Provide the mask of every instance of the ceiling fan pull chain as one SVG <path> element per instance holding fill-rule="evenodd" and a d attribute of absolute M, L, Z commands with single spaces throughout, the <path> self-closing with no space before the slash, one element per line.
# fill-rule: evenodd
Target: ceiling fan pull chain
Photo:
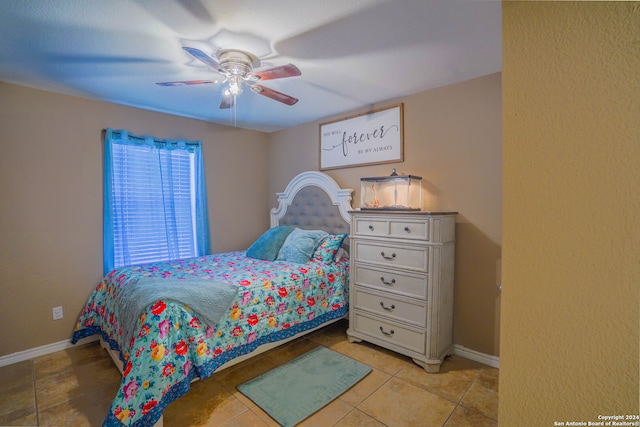
<path fill-rule="evenodd" d="M 236 100 L 236 96 L 234 95 L 230 95 L 230 97 L 232 101 L 232 105 L 230 109 L 229 108 L 230 118 L 230 122 L 232 122 L 234 127 L 237 127 L 237 113 Z"/>

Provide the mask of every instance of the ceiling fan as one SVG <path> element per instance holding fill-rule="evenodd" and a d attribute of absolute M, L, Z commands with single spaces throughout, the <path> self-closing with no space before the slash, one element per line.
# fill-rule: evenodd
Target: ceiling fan
<path fill-rule="evenodd" d="M 301 72 L 295 65 L 289 64 L 254 72 L 254 68 L 260 67 L 260 60 L 250 53 L 239 50 L 219 50 L 215 59 L 198 49 L 190 47 L 182 47 L 191 55 L 224 76 L 224 80 L 204 80 L 169 82 L 160 82 L 155 84 L 162 86 L 175 86 L 224 83 L 229 85 L 224 89 L 220 109 L 227 109 L 234 106 L 236 97 L 242 92 L 242 85 L 246 84 L 253 92 L 291 106 L 298 102 L 298 99 L 256 83 L 266 80 L 300 76 Z"/>

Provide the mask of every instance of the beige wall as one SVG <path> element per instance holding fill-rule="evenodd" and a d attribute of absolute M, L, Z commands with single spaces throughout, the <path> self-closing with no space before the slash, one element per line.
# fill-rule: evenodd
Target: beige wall
<path fill-rule="evenodd" d="M 458 84 L 427 91 L 372 108 L 380 108 L 400 102 L 404 103 L 404 162 L 400 163 L 337 169 L 325 171 L 343 187 L 353 188 L 353 207 L 359 207 L 359 189 L 361 177 L 388 175 L 394 166 L 401 173 L 423 176 L 423 208 L 427 210 L 454 210 L 460 213 L 457 219 L 454 343 L 491 356 L 499 354 L 499 307 L 500 297 L 496 283 L 496 261 L 501 258 L 502 231 L 501 226 L 502 198 L 501 123 L 501 75 L 498 73 Z M 269 195 L 283 190 L 289 180 L 299 172 L 319 169 L 319 123 L 341 118 L 338 116 L 269 134 Z M 275 196 L 271 196 L 271 205 L 275 206 Z"/>
<path fill-rule="evenodd" d="M 640 130 L 639 87 L 640 53 L 640 4 L 636 2 L 504 2 L 503 7 L 503 89 L 504 233 L 499 426 L 551 426 L 556 421 L 598 421 L 598 415 L 638 414 L 640 231 Z"/>
<path fill-rule="evenodd" d="M 102 273 L 102 159 L 100 130 L 106 127 L 123 128 L 135 133 L 170 138 L 201 139 L 204 146 L 213 252 L 246 248 L 268 225 L 268 210 L 276 205 L 275 193 L 281 191 L 294 175 L 305 170 L 319 170 L 318 123 L 311 123 L 268 135 L 96 101 L 44 92 L 0 83 L 0 126 L 3 130 L 3 154 L 0 158 L 0 197 L 4 202 L 0 214 L 0 298 L 0 356 L 68 339 L 79 312 Z M 389 174 L 391 168 L 423 177 L 425 210 L 459 210 L 456 272 L 455 343 L 486 354 L 499 355 L 499 295 L 496 283 L 496 262 L 501 256 L 501 79 L 499 73 L 456 85 L 440 88 L 394 101 L 404 103 L 405 162 L 328 171 L 342 186 L 354 188 L 354 208 L 359 204 L 359 177 Z M 51 307 L 63 305 L 66 318 L 52 322 Z"/>
<path fill-rule="evenodd" d="M 0 311 L 0 356 L 69 339 L 77 316 L 102 274 L 102 158 L 101 129 L 108 127 L 129 129 L 132 133 L 149 134 L 163 138 L 183 138 L 203 141 L 209 206 L 212 250 L 216 252 L 246 248 L 269 224 L 267 215 L 255 215 L 270 208 L 266 180 L 268 166 L 264 161 L 267 149 L 267 139 L 265 134 L 121 106 L 0 83 L 0 128 L 2 132 L 0 143 Z M 51 308 L 60 305 L 64 308 L 64 319 L 53 322 Z"/>

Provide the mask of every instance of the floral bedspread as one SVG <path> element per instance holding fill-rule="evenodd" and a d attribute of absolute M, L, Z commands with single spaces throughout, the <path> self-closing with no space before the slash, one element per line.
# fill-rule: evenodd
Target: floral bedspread
<path fill-rule="evenodd" d="M 279 261 L 273 262 L 248 258 L 243 251 L 212 255 L 169 262 L 153 263 L 116 269 L 106 276 L 96 287 L 78 319 L 72 339 L 74 343 L 82 337 L 98 334 L 114 349 L 118 350 L 124 365 L 123 379 L 103 426 L 151 426 L 157 421 L 168 404 L 187 392 L 193 379 L 209 377 L 220 365 L 234 358 L 252 351 L 260 345 L 289 337 L 333 319 L 344 317 L 348 308 L 348 262 L 299 264 Z M 238 294 L 228 311 L 216 325 L 205 325 L 188 306 L 172 301 L 157 301 L 141 314 L 138 328 L 130 342 L 122 343 L 123 331 L 119 318 L 117 302 L 119 291 L 131 281 L 153 277 L 170 277 L 174 279 L 210 279 L 239 284 Z"/>

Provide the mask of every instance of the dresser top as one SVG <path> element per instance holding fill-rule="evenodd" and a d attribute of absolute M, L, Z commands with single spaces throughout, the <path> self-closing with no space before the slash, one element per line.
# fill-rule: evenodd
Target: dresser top
<path fill-rule="evenodd" d="M 456 215 L 459 213 L 455 211 L 424 211 L 408 210 L 404 211 L 398 210 L 387 210 L 381 209 L 377 210 L 373 209 L 356 209 L 348 212 L 350 213 L 373 214 L 396 215 L 426 215 L 430 216 L 445 215 Z"/>

